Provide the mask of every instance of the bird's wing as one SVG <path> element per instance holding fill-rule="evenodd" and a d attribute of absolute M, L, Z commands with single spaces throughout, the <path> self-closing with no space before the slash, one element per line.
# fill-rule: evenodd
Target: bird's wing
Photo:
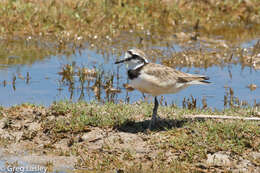
<path fill-rule="evenodd" d="M 205 76 L 201 75 L 191 74 L 182 72 L 169 67 L 158 64 L 151 63 L 147 64 L 143 70 L 143 72 L 147 74 L 152 76 L 161 83 L 165 83 L 166 82 L 170 84 L 171 83 L 186 83 L 194 81 L 199 81 L 203 82 L 208 83 L 208 82 L 204 80 L 208 80 L 209 78 Z"/>
<path fill-rule="evenodd" d="M 152 76 L 152 77 L 161 82 L 170 81 L 177 81 L 178 77 L 178 72 L 176 73 L 172 68 L 158 64 L 149 63 L 142 69 L 144 74 L 148 75 Z"/>

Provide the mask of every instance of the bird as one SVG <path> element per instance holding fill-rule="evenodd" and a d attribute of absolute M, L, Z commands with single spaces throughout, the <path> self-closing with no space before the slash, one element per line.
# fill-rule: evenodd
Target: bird
<path fill-rule="evenodd" d="M 192 85 L 199 84 L 209 84 L 209 77 L 202 75 L 185 73 L 164 65 L 148 62 L 146 54 L 142 50 L 135 48 L 133 48 L 128 50 L 125 54 L 124 58 L 115 62 L 115 64 L 125 63 L 127 67 L 127 73 L 129 81 L 130 86 L 140 91 L 140 92 L 149 94 L 154 97 L 154 104 L 152 116 L 151 120 L 149 124 L 149 129 L 153 128 L 156 124 L 156 122 L 161 118 L 157 117 L 158 104 L 157 96 L 165 94 L 173 94 L 178 92 Z"/>

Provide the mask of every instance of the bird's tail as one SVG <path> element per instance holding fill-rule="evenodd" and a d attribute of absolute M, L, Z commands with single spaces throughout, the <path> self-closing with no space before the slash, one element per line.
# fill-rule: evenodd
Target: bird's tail
<path fill-rule="evenodd" d="M 208 81 L 209 79 L 209 77 L 205 76 L 186 76 L 184 77 L 179 77 L 178 80 L 183 83 L 196 84 L 207 84 L 212 83 Z"/>

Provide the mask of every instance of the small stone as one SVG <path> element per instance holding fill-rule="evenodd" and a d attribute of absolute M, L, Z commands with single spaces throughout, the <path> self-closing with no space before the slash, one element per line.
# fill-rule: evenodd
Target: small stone
<path fill-rule="evenodd" d="M 55 120 L 55 116 L 53 114 L 52 116 L 48 116 L 47 119 L 50 121 Z"/>
<path fill-rule="evenodd" d="M 254 169 L 254 168 L 253 164 L 248 160 L 244 159 L 242 160 L 238 163 L 237 163 L 235 167 L 237 168 L 233 170 L 235 171 L 233 172 L 239 172 L 237 173 L 244 172 L 251 172 L 249 173 L 253 172 L 250 170 Z"/>
<path fill-rule="evenodd" d="M 255 160 L 259 160 L 260 162 L 260 152 L 252 152 L 248 155 L 251 157 Z"/>
<path fill-rule="evenodd" d="M 0 122 L 0 129 L 4 129 L 7 125 L 7 123 L 8 119 L 5 117 L 1 119 Z"/>
<path fill-rule="evenodd" d="M 12 139 L 12 137 L 7 131 L 0 128 L 0 138 L 8 140 Z"/>
<path fill-rule="evenodd" d="M 23 125 L 24 127 L 24 122 L 20 121 L 17 121 L 12 124 L 12 128 L 14 128 L 18 130 L 22 129 Z"/>
<path fill-rule="evenodd" d="M 28 128 L 29 131 L 37 131 L 41 129 L 41 125 L 38 123 L 34 122 L 30 124 Z"/>
<path fill-rule="evenodd" d="M 66 139 L 63 139 L 54 144 L 55 148 L 56 148 L 60 149 L 64 151 L 68 151 L 70 149 L 68 147 L 69 139 L 65 138 Z"/>
<path fill-rule="evenodd" d="M 18 142 L 19 142 L 23 135 L 23 132 L 21 131 L 17 131 L 19 132 L 13 132 L 12 135 L 15 139 L 17 143 Z"/>
<path fill-rule="evenodd" d="M 231 164 L 231 162 L 229 156 L 229 155 L 221 153 L 222 152 L 217 152 L 219 153 L 209 154 L 207 155 L 207 159 L 206 163 L 209 165 L 216 166 L 227 166 Z"/>
<path fill-rule="evenodd" d="M 94 142 L 102 138 L 103 136 L 100 131 L 93 130 L 93 131 L 88 132 L 83 134 L 81 138 L 85 141 L 92 142 Z"/>

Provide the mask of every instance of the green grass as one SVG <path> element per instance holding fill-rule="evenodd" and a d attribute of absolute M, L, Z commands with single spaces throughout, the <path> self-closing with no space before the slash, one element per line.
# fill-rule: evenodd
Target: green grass
<path fill-rule="evenodd" d="M 228 151 L 234 153 L 241 154 L 247 150 L 252 149 L 258 151 L 260 146 L 255 146 L 255 141 L 259 134 L 259 130 L 253 128 L 258 124 L 255 122 L 243 122 L 245 123 L 237 122 L 224 122 L 218 123 L 214 121 L 208 120 L 204 122 L 194 122 L 187 125 L 185 129 L 175 129 L 171 130 L 166 133 L 167 135 L 174 134 L 174 136 L 171 136 L 169 140 L 164 147 L 168 147 L 174 150 L 178 151 L 182 151 L 180 159 L 191 163 L 195 162 L 198 156 L 205 159 L 207 153 L 214 153 L 217 151 Z"/>
<path fill-rule="evenodd" d="M 141 119 L 146 119 L 150 120 L 152 112 L 153 106 L 152 104 L 145 103 L 127 104 L 122 103 L 118 104 L 107 102 L 109 103 L 102 104 L 95 102 L 90 103 L 82 102 L 73 103 L 61 101 L 53 104 L 50 108 L 52 114 L 65 117 L 70 114 L 68 123 L 66 124 L 67 118 L 61 120 L 57 122 L 56 131 L 75 131 L 75 129 L 84 129 L 85 126 L 90 126 L 101 127 L 108 126 L 106 127 L 120 126 L 128 122 L 135 121 L 136 118 L 141 117 Z M 159 115 L 163 115 L 163 118 L 170 119 L 181 119 L 183 115 L 196 115 L 200 114 L 209 115 L 228 115 L 233 116 L 252 117 L 255 113 L 255 109 L 251 107 L 241 108 L 231 108 L 222 110 L 202 109 L 199 108 L 195 109 L 185 109 L 173 106 L 159 106 Z"/>

